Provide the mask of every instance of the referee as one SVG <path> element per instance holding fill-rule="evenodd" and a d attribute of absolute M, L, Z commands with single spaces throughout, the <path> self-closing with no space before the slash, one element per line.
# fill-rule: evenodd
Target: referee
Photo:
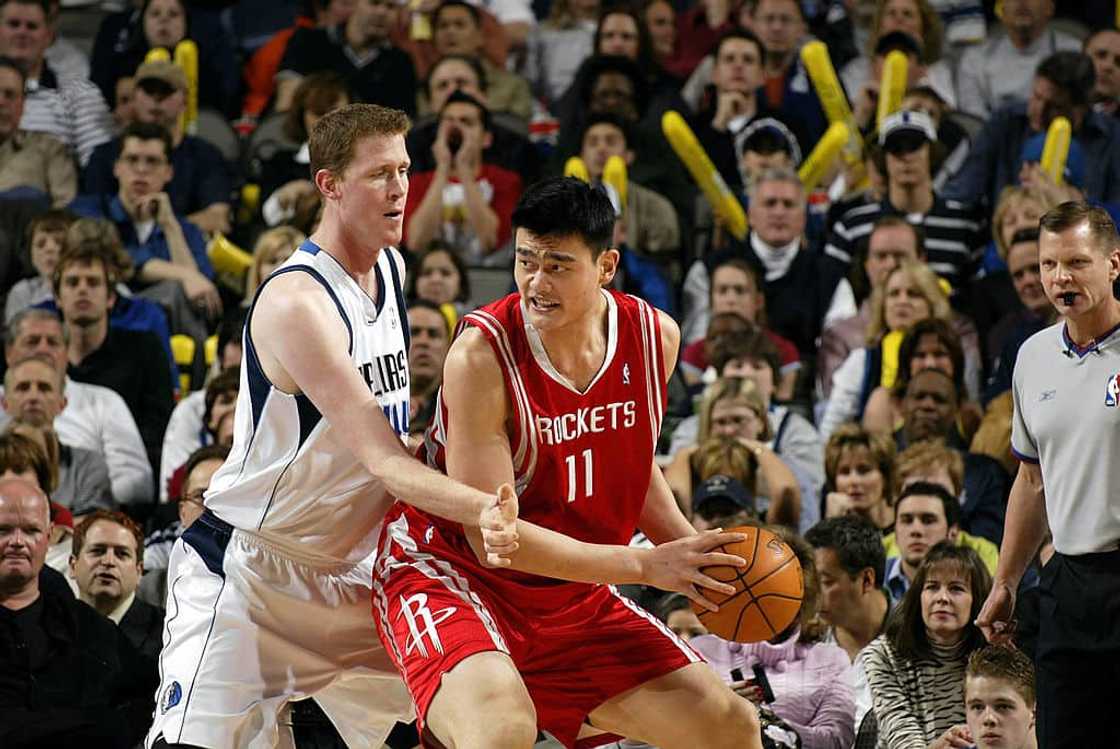
<path fill-rule="evenodd" d="M 1120 275 L 1120 236 L 1106 211 L 1082 202 L 1064 202 L 1046 213 L 1040 221 L 1040 267 L 1046 295 L 1065 320 L 1034 335 L 1021 348 L 1014 368 L 1012 450 L 1021 463 L 1009 498 L 1003 544 L 993 589 L 976 621 L 990 641 L 1009 637 L 1018 584 L 1044 538 L 1048 520 L 1056 552 L 1042 571 L 1040 587 L 1040 626 L 1037 649 L 1037 730 L 1039 746 L 1047 749 L 1120 747 L 1120 721 L 1116 721 L 1116 702 L 1113 687 L 1120 679 L 1120 303 L 1113 297 L 1112 284 Z"/>

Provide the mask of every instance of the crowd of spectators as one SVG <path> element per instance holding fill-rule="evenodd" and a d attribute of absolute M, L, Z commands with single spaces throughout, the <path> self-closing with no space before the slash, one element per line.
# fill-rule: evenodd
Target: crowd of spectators
<path fill-rule="evenodd" d="M 0 552 L 0 633 L 0 711 L 28 717 L 0 724 L 0 745 L 29 746 L 80 735 L 100 745 L 133 746 L 150 711 L 170 545 L 201 512 L 201 496 L 232 442 L 244 318 L 259 285 L 316 230 L 321 204 L 309 170 L 308 135 L 322 116 L 353 101 L 387 105 L 409 113 L 411 174 L 402 250 L 409 262 L 411 433 L 418 445 L 434 414 L 444 358 L 461 315 L 512 290 L 513 209 L 525 188 L 579 157 L 591 182 L 601 182 L 613 156 L 626 165 L 626 189 L 610 188 L 622 261 L 615 285 L 673 314 L 684 337 L 657 457 L 684 513 L 700 528 L 762 522 L 777 529 L 801 558 L 807 594 L 798 621 L 771 641 L 738 648 L 708 634 L 680 598 L 634 594 L 762 707 L 772 747 L 951 747 L 994 719 L 993 700 L 1032 715 L 1033 681 L 1018 652 L 983 647 L 974 621 L 996 570 L 1015 461 L 1010 449 L 1012 372 L 1020 345 L 1059 318 L 1040 282 L 1038 217 L 1064 200 L 1085 199 L 1120 217 L 1120 31 L 1110 4 L 1019 0 L 420 0 L 145 0 L 76 4 L 47 0 L 0 0 L 0 298 L 5 302 L 0 429 Z M 859 159 L 846 152 L 818 185 L 804 186 L 798 171 L 830 124 L 799 51 L 816 38 L 825 42 L 859 129 Z M 681 113 L 748 218 L 744 237 L 710 206 L 661 131 L 668 110 Z M 909 61 L 902 108 L 880 121 L 875 115 L 886 56 L 898 50 Z M 1057 182 L 1039 167 L 1047 131 L 1057 116 L 1069 120 L 1072 138 L 1064 173 Z M 293 713 L 305 736 L 328 733 L 309 704 Z M 184 39 L 198 49 L 196 76 L 173 61 Z M 252 254 L 246 268 L 219 259 L 230 241 Z M 769 697 L 739 674 L 756 666 L 769 673 Z"/>

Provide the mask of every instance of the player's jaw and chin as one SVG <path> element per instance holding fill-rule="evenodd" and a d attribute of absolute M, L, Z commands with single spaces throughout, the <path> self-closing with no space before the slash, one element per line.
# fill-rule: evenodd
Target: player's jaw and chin
<path fill-rule="evenodd" d="M 341 206 L 344 215 L 343 224 L 358 227 L 358 238 L 372 249 L 399 245 L 402 239 L 405 217 L 404 213 L 409 183 L 407 173 L 400 177 L 371 177 L 386 168 L 405 166 L 409 163 L 403 134 L 387 137 L 364 138 L 356 144 L 354 160 L 344 171 L 340 186 L 343 192 Z"/>

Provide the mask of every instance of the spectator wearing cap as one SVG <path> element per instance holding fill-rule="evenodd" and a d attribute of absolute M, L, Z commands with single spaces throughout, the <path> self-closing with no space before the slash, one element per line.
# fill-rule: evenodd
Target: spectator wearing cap
<path fill-rule="evenodd" d="M 1117 115 L 1120 110 L 1120 30 L 1113 28 L 1104 28 L 1093 33 L 1085 41 L 1083 51 L 1093 62 L 1095 73 L 1095 81 L 1092 97 L 1093 106 L 1096 111 L 1106 114 Z"/>
<path fill-rule="evenodd" d="M 77 172 L 74 159 L 65 144 L 52 135 L 39 132 L 27 132 L 20 127 L 25 101 L 25 75 L 19 63 L 11 57 L 0 57 L 0 200 L 15 197 L 37 200 L 42 199 L 51 206 L 59 207 L 67 204 L 77 193 Z"/>
<path fill-rule="evenodd" d="M 143 572 L 143 532 L 125 513 L 100 510 L 87 516 L 75 528 L 69 567 L 70 577 L 76 582 L 80 599 L 117 625 L 134 648 L 154 664 L 161 650 L 164 613 L 162 609 L 145 602 L 136 596 L 137 587 Z"/>
<path fill-rule="evenodd" d="M 46 746 L 97 746 L 121 749 L 137 746 L 151 720 L 152 695 L 157 685 L 155 663 L 141 656 L 117 627 L 90 607 L 78 601 L 61 575 L 44 566 L 51 530 L 48 498 L 33 482 L 23 478 L 0 479 L 0 527 L 20 529 L 0 535 L 0 659 L 0 710 L 6 718 L 0 725 L 0 742 L 8 749 L 29 749 Z"/>
<path fill-rule="evenodd" d="M 1086 199 L 1120 204 L 1120 123 L 1110 116 L 1092 110 L 1090 97 L 1096 80 L 1091 60 L 1080 52 L 1064 51 L 1049 56 L 1038 65 L 1027 102 L 1011 103 L 995 111 L 974 141 L 970 157 L 945 189 L 945 197 L 968 202 L 984 201 L 990 206 L 996 205 L 1003 188 L 1016 183 L 1019 176 L 1024 145 L 1030 138 L 1045 133 L 1055 117 L 1064 116 L 1071 122 L 1073 138 L 1080 146 L 1084 162 L 1093 166 L 1085 171 L 1084 195 Z"/>
<path fill-rule="evenodd" d="M 489 112 L 481 102 L 467 94 L 456 91 L 450 95 L 440 112 L 439 128 L 431 151 L 436 164 L 435 170 L 413 174 L 405 211 L 408 219 L 404 240 L 413 249 L 423 249 L 432 239 L 441 239 L 469 263 L 505 264 L 511 256 L 503 251 L 512 237 L 511 221 L 513 209 L 521 195 L 522 185 L 520 175 L 485 161 L 484 152 L 492 140 Z"/>
<path fill-rule="evenodd" d="M 874 129 L 876 109 L 879 99 L 879 87 L 883 81 L 883 67 L 889 54 L 895 52 L 903 53 L 906 57 L 906 88 L 921 86 L 931 89 L 951 110 L 954 99 L 952 73 L 948 65 L 940 61 L 928 66 L 923 62 L 926 52 L 918 38 L 906 31 L 894 30 L 880 36 L 875 46 L 875 53 L 861 65 L 856 65 L 862 60 L 852 60 L 844 70 L 841 79 L 846 90 L 851 92 L 853 113 L 860 128 L 866 131 Z M 939 25 L 940 37 L 940 21 L 936 21 L 936 13 L 931 9 L 934 19 Z"/>
<path fill-rule="evenodd" d="M 230 232 L 230 205 L 232 182 L 227 163 L 218 150 L 208 142 L 184 132 L 181 115 L 185 112 L 188 83 L 183 69 L 167 60 L 143 63 L 136 71 L 133 103 L 134 121 L 158 125 L 169 132 L 172 144 L 171 156 L 172 178 L 165 187 L 173 209 L 205 233 Z M 114 167 L 120 155 L 123 137 L 97 147 L 82 174 L 82 193 L 87 194 L 112 194 L 120 190 Z"/>
<path fill-rule="evenodd" d="M 933 183 L 935 191 L 940 192 L 951 177 L 960 169 L 969 155 L 972 143 L 971 137 L 964 127 L 955 120 L 946 115 L 952 110 L 940 93 L 927 85 L 910 86 L 903 99 L 901 109 L 922 112 L 930 117 L 936 130 L 938 141 L 946 154 L 934 176 Z"/>
<path fill-rule="evenodd" d="M 94 148 L 112 138 L 112 123 L 106 100 L 90 81 L 78 78 L 60 79 L 45 59 L 44 55 L 52 40 L 50 4 L 47 0 L 4 0 L 0 5 L 0 54 L 14 59 L 26 73 L 24 106 L 20 126 L 23 131 L 47 133 L 54 136 L 69 148 L 81 164 L 87 163 Z"/>
<path fill-rule="evenodd" d="M 757 520 L 758 516 L 752 493 L 739 481 L 727 475 L 717 474 L 700 483 L 693 493 L 692 500 L 692 525 L 698 532 L 714 528 L 732 528 Z"/>
<path fill-rule="evenodd" d="M 412 62 L 408 55 L 390 42 L 389 33 L 399 7 L 389 0 L 363 0 L 357 3 L 345 24 L 323 28 L 299 28 L 292 37 L 276 74 L 277 87 L 275 107 L 278 112 L 287 110 L 301 78 L 314 72 L 333 71 L 341 76 L 349 88 L 354 101 L 378 104 L 402 110 L 411 115 L 415 113 L 417 76 Z"/>
<path fill-rule="evenodd" d="M 1031 72 L 1046 58 L 1060 51 L 1078 51 L 1081 46 L 1077 38 L 1054 27 L 1051 23 L 1056 3 L 1052 0 L 1013 0 L 1004 4 L 1001 19 L 1004 33 L 990 36 L 988 40 L 969 49 L 962 56 L 958 67 L 957 88 L 958 109 L 985 119 L 1012 103 L 1024 103 L 1032 94 Z M 1087 89 L 1080 96 L 1090 95 Z"/>
<path fill-rule="evenodd" d="M 893 114 L 884 121 L 878 140 L 884 151 L 887 190 L 881 201 L 850 208 L 833 225 L 825 250 L 826 254 L 845 268 L 849 267 L 857 253 L 856 246 L 869 235 L 876 221 L 884 215 L 900 215 L 923 230 L 927 264 L 940 276 L 950 282 L 956 292 L 962 291 L 977 272 L 986 241 L 983 219 L 971 206 L 942 197 L 933 189 L 934 162 L 941 151 L 932 120 L 922 112 L 903 110 Z"/>

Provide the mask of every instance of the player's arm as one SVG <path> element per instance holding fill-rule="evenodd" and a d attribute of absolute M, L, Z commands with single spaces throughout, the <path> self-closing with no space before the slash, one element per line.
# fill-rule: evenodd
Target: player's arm
<path fill-rule="evenodd" d="M 496 502 L 493 496 L 461 484 L 423 465 L 409 455 L 348 355 L 349 332 L 332 299 L 318 282 L 303 272 L 289 272 L 274 279 L 265 288 L 251 318 L 251 335 L 263 370 L 275 387 L 287 393 L 304 393 L 371 474 L 383 483 L 390 494 L 420 509 L 468 526 L 478 526 L 481 513 Z"/>
<path fill-rule="evenodd" d="M 734 591 L 698 572 L 700 567 L 715 564 L 737 564 L 741 560 L 724 554 L 704 554 L 730 534 L 708 534 L 651 550 L 615 545 L 587 543 L 523 520 L 517 520 L 518 548 L 508 555 L 512 569 L 568 581 L 610 584 L 644 583 L 702 598 L 692 586 L 701 585 L 727 593 Z M 442 398 L 449 414 L 446 437 L 448 476 L 485 491 L 514 481 L 513 458 L 506 425 L 510 412 L 504 380 L 494 352 L 479 330 L 468 327 L 454 340 L 445 362 Z M 488 552 L 477 529 L 465 528 L 466 537 L 481 560 Z"/>

